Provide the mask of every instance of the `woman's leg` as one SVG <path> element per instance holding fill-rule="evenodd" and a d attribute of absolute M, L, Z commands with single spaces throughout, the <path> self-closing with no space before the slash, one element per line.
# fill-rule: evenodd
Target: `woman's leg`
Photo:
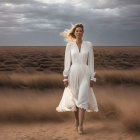
<path fill-rule="evenodd" d="M 81 108 L 79 108 L 79 126 L 82 127 L 83 127 L 84 116 L 85 114 L 85 110 Z"/>
<path fill-rule="evenodd" d="M 85 80 L 82 80 L 81 84 L 80 85 L 78 97 L 78 103 L 77 103 L 79 106 L 79 126 L 82 127 L 83 126 L 84 116 L 86 110 L 84 108 L 86 108 L 88 107 L 89 98 L 88 91 L 88 87 L 89 89 L 88 84 L 89 83 Z M 83 108 L 81 107 L 85 107 Z"/>
<path fill-rule="evenodd" d="M 78 118 L 79 110 L 77 106 L 76 109 L 77 107 L 77 111 L 74 111 L 75 118 L 75 122 L 78 127 L 79 124 L 79 116 Z"/>

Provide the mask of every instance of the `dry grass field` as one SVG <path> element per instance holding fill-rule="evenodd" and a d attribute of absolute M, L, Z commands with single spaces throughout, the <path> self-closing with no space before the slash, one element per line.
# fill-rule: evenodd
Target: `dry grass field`
<path fill-rule="evenodd" d="M 74 139 L 83 140 L 87 139 L 92 140 L 92 139 L 99 140 L 106 140 L 110 139 L 115 140 L 139 140 L 140 136 L 139 134 L 140 130 L 140 112 L 139 108 L 140 104 L 140 88 L 132 86 L 133 87 L 119 86 L 107 86 L 101 87 L 96 85 L 93 89 L 95 93 L 98 102 L 99 112 L 90 112 L 85 114 L 85 118 L 84 123 L 85 134 L 83 137 L 78 135 L 76 131 L 73 131 L 74 121 L 74 112 L 62 112 L 60 113 L 55 110 L 62 96 L 63 89 L 48 89 L 43 91 L 37 90 L 23 90 L 19 89 L 15 90 L 11 89 L 4 89 L 0 91 L 0 136 L 0 140 L 32 140 L 30 139 L 39 140 L 50 140 L 48 139 L 55 140 L 67 139 L 69 140 Z"/>
<path fill-rule="evenodd" d="M 17 73 L 26 72 L 30 73 L 37 72 L 55 72 L 62 73 L 63 68 L 64 56 L 65 47 L 0 47 L 0 72 L 19 72 Z M 140 48 L 138 47 L 94 47 L 95 65 L 95 70 L 113 69 L 117 70 L 130 69 L 135 69 L 140 68 Z"/>
<path fill-rule="evenodd" d="M 99 108 L 99 112 L 86 113 L 84 126 L 85 132 L 85 136 L 80 136 L 73 130 L 74 116 L 73 112 L 64 112 L 60 113 L 55 110 L 61 99 L 64 88 L 62 80 L 63 78 L 62 73 L 64 66 L 64 57 L 65 47 L 58 46 L 56 47 L 0 47 L 0 140 L 74 140 L 140 140 L 140 113 L 139 109 L 140 103 L 140 47 L 94 47 L 95 64 L 95 68 L 97 81 L 94 85 L 93 90 L 97 99 Z"/>
<path fill-rule="evenodd" d="M 63 80 L 62 73 L 64 66 L 64 57 L 65 47 L 0 47 L 0 87 L 23 88 L 39 88 L 41 89 L 46 88 L 59 87 L 63 88 L 62 78 Z M 112 84 L 129 84 L 140 85 L 140 47 L 94 47 L 95 65 L 96 76 L 97 80 L 96 85 Z"/>

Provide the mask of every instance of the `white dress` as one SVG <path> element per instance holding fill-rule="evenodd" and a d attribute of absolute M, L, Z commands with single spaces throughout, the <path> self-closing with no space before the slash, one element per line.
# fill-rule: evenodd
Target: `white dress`
<path fill-rule="evenodd" d="M 56 108 L 56 111 L 60 112 L 71 111 L 77 111 L 76 106 L 84 109 L 88 112 L 94 112 L 92 111 L 99 112 L 98 107 L 95 95 L 94 94 L 92 87 L 90 87 L 90 80 L 92 80 L 95 82 L 96 82 L 96 78 L 94 78 L 96 72 L 94 72 L 94 56 L 92 44 L 91 42 L 82 40 L 84 41 L 82 41 L 80 52 L 76 42 L 77 41 L 72 42 L 68 42 L 66 46 L 65 52 L 64 67 L 63 76 L 68 76 L 68 87 L 65 87 L 61 100 L 59 104 Z"/>

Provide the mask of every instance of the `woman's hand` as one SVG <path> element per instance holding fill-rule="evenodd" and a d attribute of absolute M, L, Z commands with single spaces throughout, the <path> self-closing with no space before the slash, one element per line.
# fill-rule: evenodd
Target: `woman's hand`
<path fill-rule="evenodd" d="M 64 86 L 67 87 L 68 85 L 68 81 L 64 81 Z"/>
<path fill-rule="evenodd" d="M 68 85 L 68 76 L 64 76 L 64 80 L 63 79 L 64 85 L 66 88 Z M 67 81 L 64 81 L 65 79 Z"/>
<path fill-rule="evenodd" d="M 94 87 L 93 86 L 94 81 L 92 80 L 90 80 L 90 87 Z"/>

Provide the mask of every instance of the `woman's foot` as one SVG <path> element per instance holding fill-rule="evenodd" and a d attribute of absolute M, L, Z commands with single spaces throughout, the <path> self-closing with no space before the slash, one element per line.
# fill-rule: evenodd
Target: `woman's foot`
<path fill-rule="evenodd" d="M 82 126 L 78 126 L 78 132 L 81 136 L 84 132 L 83 131 L 83 127 Z"/>
<path fill-rule="evenodd" d="M 74 130 L 78 130 L 79 123 L 76 119 L 74 125 Z"/>

